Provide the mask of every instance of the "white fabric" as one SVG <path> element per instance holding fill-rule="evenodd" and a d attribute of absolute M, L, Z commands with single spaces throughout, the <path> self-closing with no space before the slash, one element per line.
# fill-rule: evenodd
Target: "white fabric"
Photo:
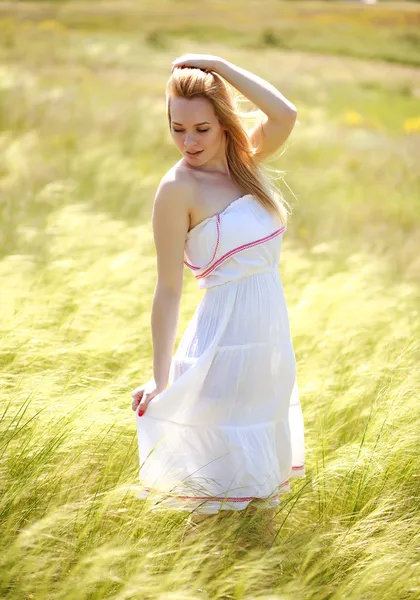
<path fill-rule="evenodd" d="M 261 499 L 264 506 L 279 505 L 279 495 L 290 490 L 290 478 L 305 477 L 304 456 L 304 426 L 297 384 L 295 356 L 290 334 L 288 314 L 278 267 L 284 227 L 250 194 L 234 201 L 223 211 L 203 221 L 188 232 L 185 248 L 189 264 L 199 268 L 192 269 L 200 287 L 206 291 L 185 331 L 172 360 L 168 388 L 152 399 L 142 417 L 136 416 L 140 465 L 138 498 L 146 499 L 151 490 L 164 494 L 153 507 L 209 513 L 215 513 L 222 509 L 243 509 L 255 498 Z"/>

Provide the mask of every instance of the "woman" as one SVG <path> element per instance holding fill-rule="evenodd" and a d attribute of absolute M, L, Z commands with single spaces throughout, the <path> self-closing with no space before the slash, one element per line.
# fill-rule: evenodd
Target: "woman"
<path fill-rule="evenodd" d="M 273 513 L 281 494 L 290 490 L 290 477 L 304 477 L 304 427 L 298 394 L 295 361 L 283 291 L 278 268 L 282 239 L 288 216 L 283 198 L 261 169 L 261 161 L 282 146 L 295 126 L 296 107 L 268 82 L 217 56 L 188 54 L 174 60 L 166 89 L 167 111 L 171 135 L 183 158 L 162 177 L 155 198 L 152 217 L 158 273 L 152 308 L 153 379 L 132 391 L 132 407 L 136 414 L 140 462 L 140 499 L 155 491 L 161 496 L 155 507 L 189 511 L 189 523 L 193 528 L 200 520 L 223 511 L 242 510 L 257 503 Z M 191 270 L 205 292 L 173 356 L 182 286 L 184 264 Z M 262 121 L 247 134 L 236 109 L 234 87 L 261 110 Z"/>

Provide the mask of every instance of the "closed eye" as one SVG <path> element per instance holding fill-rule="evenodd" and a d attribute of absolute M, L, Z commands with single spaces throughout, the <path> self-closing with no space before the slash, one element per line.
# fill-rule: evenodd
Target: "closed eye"
<path fill-rule="evenodd" d="M 210 130 L 196 130 L 201 133 L 204 133 Z M 175 132 L 181 132 L 184 130 L 174 129 L 172 130 Z"/>

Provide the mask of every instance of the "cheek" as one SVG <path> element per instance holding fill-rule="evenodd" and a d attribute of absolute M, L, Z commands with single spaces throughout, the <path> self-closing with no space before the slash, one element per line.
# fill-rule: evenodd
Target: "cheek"
<path fill-rule="evenodd" d="M 205 144 L 208 146 L 215 146 L 220 144 L 222 138 L 216 134 L 212 134 L 212 135 L 206 137 L 205 140 Z"/>
<path fill-rule="evenodd" d="M 179 147 L 181 147 L 183 142 L 182 143 L 182 139 L 178 136 L 174 135 L 172 135 L 172 139 L 175 145 Z"/>

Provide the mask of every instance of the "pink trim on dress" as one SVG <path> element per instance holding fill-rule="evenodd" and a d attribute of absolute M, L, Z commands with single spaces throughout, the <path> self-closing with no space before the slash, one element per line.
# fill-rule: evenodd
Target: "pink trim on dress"
<path fill-rule="evenodd" d="M 204 268 L 211 264 L 211 263 L 214 259 L 219 245 L 220 239 L 220 213 L 219 213 L 215 216 L 217 216 L 216 224 L 217 230 L 217 240 L 215 249 L 212 257 L 210 261 L 205 265 L 201 267 L 193 265 L 184 260 L 184 264 L 190 268 L 194 270 L 199 270 Z"/>
<path fill-rule="evenodd" d="M 278 493 L 275 493 L 265 498 L 255 497 L 256 496 L 244 497 L 228 497 L 206 496 L 188 496 L 165 493 L 166 496 L 180 498 L 178 499 L 196 501 L 200 500 L 215 501 L 238 502 L 250 501 L 255 499 L 262 500 L 267 500 L 274 499 L 278 497 Z M 280 489 L 284 487 L 290 485 L 290 480 L 286 480 L 277 487 Z M 151 492 L 153 488 L 144 487 L 143 489 L 147 492 Z"/>
<path fill-rule="evenodd" d="M 237 247 L 231 250 L 222 256 L 210 267 L 206 271 L 201 274 L 195 276 L 196 280 L 205 277 L 209 274 L 226 259 L 242 250 L 261 244 L 275 237 L 285 231 L 286 227 L 284 224 L 281 228 L 275 231 L 270 235 L 265 237 L 243 245 Z"/>

